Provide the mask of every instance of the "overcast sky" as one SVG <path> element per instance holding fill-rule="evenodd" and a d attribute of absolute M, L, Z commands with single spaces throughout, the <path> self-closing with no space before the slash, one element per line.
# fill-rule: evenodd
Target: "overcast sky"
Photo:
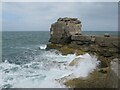
<path fill-rule="evenodd" d="M 116 2 L 95 2 L 72 2 L 56 2 L 58 3 L 52 2 L 5 2 L 3 3 L 2 4 L 2 30 L 5 31 L 49 31 L 50 27 L 50 25 L 56 21 L 59 17 L 74 17 L 79 19 L 82 23 L 82 30 L 85 31 L 117 31 L 118 29 L 118 3 Z"/>

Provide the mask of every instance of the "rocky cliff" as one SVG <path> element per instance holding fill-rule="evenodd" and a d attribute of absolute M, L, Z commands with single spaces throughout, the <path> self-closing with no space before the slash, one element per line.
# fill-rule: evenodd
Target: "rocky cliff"
<path fill-rule="evenodd" d="M 81 28 L 82 24 L 81 26 L 81 21 L 76 18 L 70 18 L 66 17 L 64 18 L 60 18 L 56 21 L 58 22 L 53 23 L 51 26 L 50 31 L 51 37 L 50 38 L 50 42 L 55 43 L 69 43 L 70 41 L 71 36 L 77 34 L 81 34 Z"/>
<path fill-rule="evenodd" d="M 65 17 L 67 18 L 59 18 L 55 23 L 51 25 L 50 33 L 51 33 L 50 41 L 51 43 L 47 45 L 47 49 L 56 49 L 58 50 L 64 55 L 76 53 L 78 55 L 86 53 L 93 54 L 95 54 L 101 62 L 100 68 L 99 69 L 101 70 L 98 70 L 95 72 L 95 77 L 97 72 L 98 77 L 96 78 L 99 79 L 97 83 L 96 84 L 96 81 L 91 87 L 91 83 L 88 83 L 92 89 L 92 86 L 98 85 L 97 87 L 101 86 L 104 87 L 117 88 L 118 86 L 118 81 L 120 78 L 118 74 L 118 66 L 116 69 L 115 65 L 116 67 L 119 63 L 119 59 L 118 59 L 120 55 L 120 47 L 118 44 L 120 40 L 120 37 L 114 37 L 107 34 L 100 36 L 86 35 L 82 35 L 81 30 L 81 21 L 76 18 L 69 18 Z M 83 87 L 78 83 L 83 83 L 86 87 L 86 79 L 85 83 L 82 81 L 78 79 L 74 79 L 67 82 L 66 83 L 68 87 L 71 83 L 76 84 L 73 86 L 78 87 Z M 105 79 L 101 80 L 101 79 L 99 76 L 99 72 L 104 74 L 101 75 L 104 76 L 105 72 L 107 76 L 105 76 L 106 80 L 105 84 L 103 86 L 101 82 Z M 94 82 L 95 81 L 91 81 L 87 80 L 90 82 Z M 113 61 L 117 59 L 117 61 L 115 62 Z M 94 80 L 94 78 L 91 79 Z M 101 83 L 101 84 L 98 84 L 99 83 Z M 94 77 L 93 75 L 92 77 Z"/>

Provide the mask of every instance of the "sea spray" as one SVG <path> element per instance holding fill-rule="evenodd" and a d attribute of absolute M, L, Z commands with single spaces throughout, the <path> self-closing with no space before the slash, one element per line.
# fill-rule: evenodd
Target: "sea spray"
<path fill-rule="evenodd" d="M 73 68 L 73 72 L 76 78 L 81 77 L 87 77 L 89 74 L 90 73 L 94 71 L 94 68 L 95 70 L 98 65 L 99 65 L 100 61 L 97 60 L 97 57 L 90 55 L 87 53 L 88 54 L 81 55 L 75 58 L 79 58 L 80 60 L 80 61 L 77 66 L 78 67 Z"/>
<path fill-rule="evenodd" d="M 2 73 L 2 78 L 1 78 L 3 82 L 0 83 L 0 87 L 2 88 L 6 88 L 10 86 L 10 87 L 15 88 L 64 88 L 65 86 L 63 83 L 58 81 L 60 79 L 64 77 L 66 77 L 72 75 L 72 76 L 67 78 L 67 80 L 79 77 L 87 77 L 89 74 L 90 73 L 95 70 L 98 64 L 99 66 L 99 60 L 98 62 L 97 57 L 89 55 L 88 53 L 83 55 L 77 56 L 74 54 L 69 54 L 65 56 L 58 52 L 59 51 L 53 50 L 49 50 L 51 51 L 45 51 L 39 55 L 37 55 L 36 54 L 35 59 L 33 62 L 21 65 L 11 64 L 8 62 L 4 62 L 0 64 L 0 73 Z M 71 66 L 69 66 L 70 62 L 76 58 L 80 59 L 80 61 L 77 65 Z"/>
<path fill-rule="evenodd" d="M 47 47 L 47 45 L 43 44 L 39 46 L 39 49 L 46 49 Z"/>

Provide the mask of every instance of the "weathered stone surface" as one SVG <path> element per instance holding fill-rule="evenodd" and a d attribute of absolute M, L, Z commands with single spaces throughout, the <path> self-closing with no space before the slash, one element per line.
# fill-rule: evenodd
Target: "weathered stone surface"
<path fill-rule="evenodd" d="M 76 58 L 70 62 L 69 65 L 70 66 L 75 66 L 81 61 L 80 58 Z"/>
<path fill-rule="evenodd" d="M 60 18 L 56 21 L 58 22 L 55 22 L 55 23 L 51 25 L 50 32 L 51 36 L 49 41 L 53 43 L 69 43 L 72 35 L 79 34 L 81 33 L 81 28 L 82 24 L 81 26 L 81 21 L 80 21 L 76 18 L 70 18 L 66 17 L 64 18 Z"/>
<path fill-rule="evenodd" d="M 71 48 L 66 45 L 58 49 L 62 54 L 62 55 L 73 54 L 75 53 L 75 49 L 73 48 Z"/>
<path fill-rule="evenodd" d="M 120 80 L 120 76 L 118 74 L 119 71 L 117 70 L 119 70 L 118 65 L 118 61 L 119 60 L 115 59 L 111 62 L 111 64 L 109 68 L 108 66 L 97 69 L 93 72 L 86 78 L 76 78 L 69 80 L 69 77 L 71 77 L 71 76 L 67 76 L 63 78 L 66 82 L 64 82 L 65 85 L 72 88 L 77 88 L 75 87 L 80 88 L 118 88 L 119 86 L 118 80 Z M 70 63 L 71 65 L 72 66 L 77 64 L 78 60 L 74 60 L 74 61 Z"/>
<path fill-rule="evenodd" d="M 112 52 L 110 52 L 106 49 L 103 49 L 99 50 L 99 55 L 101 55 L 105 57 L 111 57 L 112 56 Z"/>
<path fill-rule="evenodd" d="M 98 71 L 102 73 L 108 73 L 109 69 L 109 67 L 104 67 L 106 68 L 100 68 Z"/>
<path fill-rule="evenodd" d="M 104 36 L 105 37 L 110 37 L 109 33 L 105 33 Z"/>
<path fill-rule="evenodd" d="M 47 44 L 47 46 L 46 50 L 53 49 L 58 49 L 62 47 L 64 45 L 60 44 Z"/>
<path fill-rule="evenodd" d="M 108 80 L 110 80 L 106 83 L 110 83 L 105 86 L 109 87 L 114 88 L 119 88 L 120 87 L 119 83 L 120 79 L 119 71 L 120 73 L 119 63 L 119 59 L 118 58 L 114 59 L 113 59 L 110 64 L 110 70 L 108 74 Z"/>
<path fill-rule="evenodd" d="M 120 60 L 117 58 L 116 58 L 112 60 L 110 64 L 111 69 L 117 76 L 117 78 L 118 76 L 120 80 L 120 78 L 119 74 L 120 68 L 118 67 L 120 63 Z"/>
<path fill-rule="evenodd" d="M 71 40 L 78 41 L 91 41 L 91 36 L 78 35 L 72 35 L 71 38 Z"/>
<path fill-rule="evenodd" d="M 116 82 L 118 79 L 118 75 L 116 72 L 117 69 L 114 67 L 120 62 L 116 61 L 115 61 L 116 63 L 115 64 L 111 64 L 114 60 L 112 59 L 117 58 L 119 58 L 120 54 L 120 47 L 118 44 L 120 40 L 120 37 L 117 37 L 111 36 L 108 34 L 106 34 L 99 36 L 82 35 L 81 32 L 81 21 L 80 21 L 76 18 L 59 18 L 55 23 L 51 25 L 51 36 L 50 40 L 51 44 L 50 45 L 49 43 L 47 48 L 56 49 L 62 53 L 64 55 L 76 53 L 76 55 L 80 55 L 86 53 L 95 54 L 101 62 L 100 66 L 99 67 L 100 69 L 95 72 L 95 76 L 93 74 L 92 77 L 90 79 L 84 80 L 79 79 L 79 78 L 71 80 L 70 80 L 64 84 L 71 87 L 92 87 L 105 87 L 114 88 L 118 87 L 117 82 Z M 71 66 L 78 65 L 76 64 L 80 61 L 77 59 L 75 59 L 68 65 Z M 96 75 L 98 77 L 95 77 Z M 115 69 L 112 69 L 113 68 Z"/>
<path fill-rule="evenodd" d="M 69 87 L 72 88 L 88 88 L 86 89 L 93 88 L 110 88 L 105 86 L 109 83 L 107 83 L 108 81 L 106 72 L 105 74 L 104 74 L 100 72 L 97 70 L 94 71 L 94 72 L 89 75 L 89 77 L 85 78 L 75 78 L 70 80 L 66 80 L 66 82 L 64 84 Z"/>

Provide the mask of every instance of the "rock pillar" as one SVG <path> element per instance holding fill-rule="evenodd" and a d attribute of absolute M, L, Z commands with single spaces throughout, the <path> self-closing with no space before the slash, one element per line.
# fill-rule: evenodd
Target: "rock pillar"
<path fill-rule="evenodd" d="M 66 17 L 64 18 L 60 18 L 56 21 L 58 22 L 56 22 L 51 25 L 50 32 L 50 36 L 51 36 L 49 41 L 52 43 L 56 44 L 60 44 L 59 43 L 61 44 L 68 43 L 71 41 L 71 36 L 73 35 L 77 35 L 81 34 L 81 30 L 82 24 L 81 26 L 81 21 L 76 18 L 70 18 Z"/>

